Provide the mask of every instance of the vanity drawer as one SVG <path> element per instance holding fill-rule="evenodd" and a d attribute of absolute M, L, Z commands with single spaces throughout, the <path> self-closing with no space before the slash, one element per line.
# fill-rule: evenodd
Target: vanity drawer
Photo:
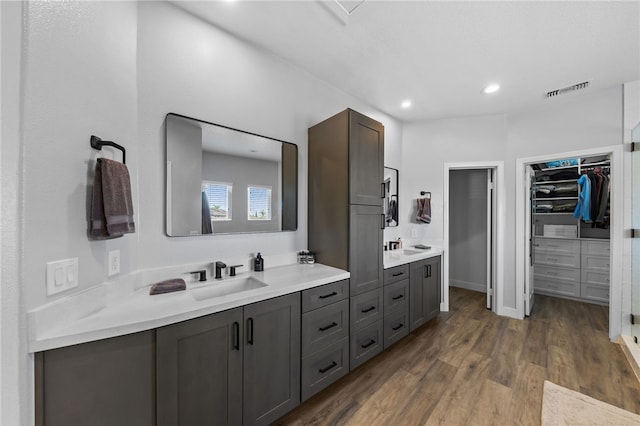
<path fill-rule="evenodd" d="M 306 312 L 348 298 L 349 294 L 349 280 L 347 279 L 302 291 L 302 312 Z"/>
<path fill-rule="evenodd" d="M 546 238 L 535 238 L 535 243 L 534 241 L 536 251 L 552 252 L 556 253 L 558 252 L 571 254 L 574 253 L 579 253 L 580 249 L 580 241 L 575 239 Z"/>
<path fill-rule="evenodd" d="M 383 292 L 384 292 L 383 299 L 383 309 L 385 316 L 393 311 L 402 310 L 402 309 L 407 310 L 408 305 L 409 285 L 409 280 L 406 279 L 384 287 Z"/>
<path fill-rule="evenodd" d="M 303 314 L 301 327 L 302 337 L 302 357 L 313 353 L 349 335 L 349 300 L 344 300 Z"/>
<path fill-rule="evenodd" d="M 585 299 L 601 302 L 609 303 L 609 294 L 610 290 L 608 286 L 603 286 L 583 283 L 581 287 L 581 297 Z"/>
<path fill-rule="evenodd" d="M 540 265 L 534 265 L 534 273 L 536 277 L 540 277 L 542 279 L 547 279 L 552 280 L 561 279 L 574 282 L 580 282 L 581 278 L 580 273 L 580 269 L 572 268 L 567 268 L 554 266 Z"/>
<path fill-rule="evenodd" d="M 385 316 L 383 322 L 384 350 L 405 336 L 407 336 L 409 332 L 409 325 L 408 308 Z"/>
<path fill-rule="evenodd" d="M 383 321 L 379 320 L 351 334 L 350 343 L 350 370 L 352 370 L 382 351 L 383 347 Z"/>
<path fill-rule="evenodd" d="M 601 256 L 609 257 L 610 253 L 610 241 L 604 241 L 582 240 L 581 243 L 581 250 L 583 255 L 586 254 Z"/>
<path fill-rule="evenodd" d="M 610 267 L 610 259 L 607 255 L 606 257 L 586 254 L 582 254 L 582 268 L 585 269 L 593 270 L 597 271 L 608 272 Z"/>
<path fill-rule="evenodd" d="M 301 364 L 301 396 L 302 402 L 334 382 L 349 372 L 349 337 L 343 339 L 328 347 L 302 359 Z"/>
<path fill-rule="evenodd" d="M 396 267 L 390 268 L 384 270 L 384 284 L 385 286 L 398 281 L 409 278 L 409 264 L 397 266 Z"/>
<path fill-rule="evenodd" d="M 581 280 L 582 284 L 592 284 L 609 287 L 609 283 L 610 279 L 609 272 L 601 271 L 595 271 L 584 269 L 583 268 Z"/>
<path fill-rule="evenodd" d="M 383 289 L 379 288 L 350 298 L 350 320 L 351 332 L 363 327 L 376 321 L 382 320 L 382 299 Z"/>
<path fill-rule="evenodd" d="M 565 281 L 558 279 L 551 279 L 534 276 L 534 290 L 536 291 L 540 290 L 541 292 L 550 293 L 574 297 L 580 297 L 580 282 Z"/>
<path fill-rule="evenodd" d="M 534 260 L 536 265 L 545 265 L 575 268 L 580 268 L 580 262 L 579 245 L 578 249 L 575 253 L 553 252 L 543 251 L 536 248 Z"/>

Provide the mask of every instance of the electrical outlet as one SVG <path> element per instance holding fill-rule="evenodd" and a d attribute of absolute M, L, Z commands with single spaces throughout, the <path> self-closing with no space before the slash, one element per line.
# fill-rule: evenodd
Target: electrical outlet
<path fill-rule="evenodd" d="M 49 296 L 69 289 L 78 286 L 78 258 L 72 258 L 46 263 L 46 279 L 47 295 Z"/>
<path fill-rule="evenodd" d="M 120 251 L 118 250 L 113 250 L 115 251 L 110 251 L 108 254 L 108 276 L 111 276 L 120 273 Z"/>
<path fill-rule="evenodd" d="M 411 238 L 417 238 L 418 234 L 418 233 L 417 229 L 413 228 L 411 230 Z"/>

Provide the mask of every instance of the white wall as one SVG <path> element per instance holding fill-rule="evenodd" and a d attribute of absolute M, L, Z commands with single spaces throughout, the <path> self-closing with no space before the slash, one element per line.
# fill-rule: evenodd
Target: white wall
<path fill-rule="evenodd" d="M 403 155 L 403 172 L 400 177 L 401 185 L 409 195 L 402 200 L 401 234 L 409 237 L 411 228 L 417 228 L 423 240 L 441 240 L 443 236 L 443 163 L 477 162 L 493 160 L 505 162 L 506 217 L 505 222 L 504 306 L 516 310 L 515 272 L 515 163 L 518 158 L 614 145 L 622 143 L 622 92 L 620 86 L 597 91 L 576 93 L 546 100 L 532 108 L 498 116 L 486 116 L 411 123 L 404 126 Z M 420 190 L 432 191 L 432 224 L 420 225 L 408 223 L 412 216 L 405 217 L 408 209 L 418 195 Z"/>
<path fill-rule="evenodd" d="M 151 268 L 158 265 L 174 265 L 189 262 L 226 260 L 231 256 L 261 251 L 265 256 L 275 253 L 294 252 L 306 248 L 307 234 L 307 178 L 307 128 L 316 123 L 348 107 L 380 121 L 385 125 L 386 141 L 398 144 L 402 136 L 400 123 L 280 60 L 248 45 L 170 5 L 161 3 L 143 2 L 139 4 L 138 48 L 139 130 L 140 148 L 147 158 L 140 165 L 140 207 L 141 224 L 140 268 Z M 163 119 L 167 112 L 174 112 L 295 143 L 299 146 L 299 231 L 269 234 L 210 236 L 187 238 L 167 238 L 164 234 L 164 217 L 159 213 L 164 208 L 163 185 Z"/>

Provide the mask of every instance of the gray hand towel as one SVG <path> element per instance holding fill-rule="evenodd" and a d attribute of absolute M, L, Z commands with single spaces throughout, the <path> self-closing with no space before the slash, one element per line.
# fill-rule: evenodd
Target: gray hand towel
<path fill-rule="evenodd" d="M 90 236 L 99 239 L 103 239 L 119 237 L 126 233 L 135 233 L 135 225 L 133 221 L 133 211 L 130 179 L 128 170 L 125 164 L 115 161 L 101 158 L 97 160 L 94 178 L 94 184 L 92 198 L 91 217 L 90 226 L 91 224 Z"/>
<path fill-rule="evenodd" d="M 186 284 L 184 280 L 179 278 L 177 279 L 171 279 L 157 283 L 152 285 L 149 292 L 150 295 L 161 294 L 171 292 L 186 290 Z"/>

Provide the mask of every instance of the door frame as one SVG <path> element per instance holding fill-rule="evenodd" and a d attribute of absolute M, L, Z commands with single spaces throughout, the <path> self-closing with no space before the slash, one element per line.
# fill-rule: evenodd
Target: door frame
<path fill-rule="evenodd" d="M 444 224 L 443 247 L 442 290 L 441 311 L 449 311 L 449 213 L 449 194 L 450 190 L 449 177 L 450 171 L 455 170 L 482 169 L 493 169 L 495 177 L 494 188 L 496 210 L 492 213 L 495 220 L 495 243 L 493 249 L 493 264 L 495 265 L 493 303 L 495 314 L 504 315 L 503 291 L 504 287 L 504 266 L 505 202 L 504 161 L 484 161 L 482 162 L 450 163 L 444 163 L 444 188 L 443 195 L 444 215 L 443 220 Z"/>
<path fill-rule="evenodd" d="M 519 317 L 523 319 L 525 312 L 524 300 L 525 294 L 525 281 L 529 268 L 525 254 L 527 249 L 526 228 L 529 226 L 525 219 L 526 198 L 529 194 L 528 182 L 525 182 L 525 166 L 541 162 L 574 157 L 609 155 L 611 162 L 611 181 L 610 196 L 612 212 L 610 234 L 610 288 L 609 311 L 609 338 L 614 342 L 622 332 L 623 294 L 624 238 L 624 182 L 623 145 L 618 145 L 569 152 L 536 156 L 516 159 L 516 232 L 515 236 L 516 246 L 516 306 Z"/>

